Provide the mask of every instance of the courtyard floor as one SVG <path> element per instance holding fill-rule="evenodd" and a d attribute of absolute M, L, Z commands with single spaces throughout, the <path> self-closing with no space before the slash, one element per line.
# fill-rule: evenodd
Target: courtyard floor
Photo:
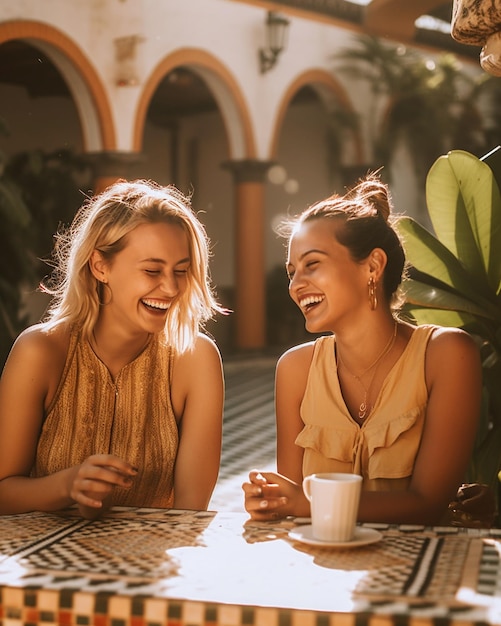
<path fill-rule="evenodd" d="M 248 475 L 249 470 L 256 468 L 271 470 L 275 469 L 275 427 L 274 404 L 274 376 L 277 357 L 252 357 L 247 359 L 230 360 L 224 363 L 226 387 L 226 395 L 223 428 L 223 446 L 219 478 L 209 506 L 210 510 L 231 511 L 243 511 L 243 492 L 241 486 Z"/>

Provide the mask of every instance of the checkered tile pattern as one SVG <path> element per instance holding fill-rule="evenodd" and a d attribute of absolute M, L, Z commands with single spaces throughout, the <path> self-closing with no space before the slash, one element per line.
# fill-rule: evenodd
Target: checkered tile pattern
<path fill-rule="evenodd" d="M 243 493 L 240 485 L 246 480 L 249 470 L 255 468 L 269 470 L 275 470 L 275 443 L 274 382 L 277 357 L 256 357 L 243 360 L 224 361 L 226 392 L 223 431 L 223 450 L 219 478 L 209 506 L 211 510 L 243 512 Z"/>
<path fill-rule="evenodd" d="M 5 626 L 192 626 L 434 626 L 482 626 L 500 623 L 501 609 L 498 596 L 500 530 L 480 532 L 450 527 L 428 529 L 421 526 L 376 525 L 383 537 L 377 544 L 356 550 L 327 550 L 290 541 L 288 532 L 297 528 L 294 520 L 281 520 L 274 524 L 244 523 L 244 514 L 166 510 L 117 508 L 112 515 L 93 523 L 76 517 L 39 513 L 1 520 L 0 536 L 7 530 L 12 542 L 4 541 L 5 554 L 0 560 L 0 625 Z M 470 590 L 470 606 L 455 596 L 458 589 Z M 36 530 L 34 541 L 25 537 L 24 521 Z M 17 519 L 17 527 L 8 523 Z"/>

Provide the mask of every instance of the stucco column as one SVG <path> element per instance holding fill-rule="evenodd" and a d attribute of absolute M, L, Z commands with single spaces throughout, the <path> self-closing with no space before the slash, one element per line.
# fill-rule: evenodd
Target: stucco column
<path fill-rule="evenodd" d="M 256 160 L 244 160 L 224 163 L 224 167 L 232 172 L 235 185 L 235 241 L 236 261 L 235 288 L 235 345 L 237 349 L 260 349 L 266 346 L 266 279 L 265 246 L 265 175 L 272 163 Z"/>
<path fill-rule="evenodd" d="M 94 193 L 99 193 L 118 180 L 122 178 L 126 180 L 131 180 L 131 168 L 135 165 L 143 161 L 144 157 L 141 153 L 113 151 L 103 151 L 101 152 L 87 153 L 86 157 L 93 170 L 93 187 Z"/>

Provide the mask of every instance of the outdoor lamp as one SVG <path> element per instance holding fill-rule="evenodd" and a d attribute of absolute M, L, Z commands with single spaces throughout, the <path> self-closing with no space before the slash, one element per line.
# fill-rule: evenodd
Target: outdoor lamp
<path fill-rule="evenodd" d="M 259 49 L 259 56 L 261 73 L 265 73 L 274 67 L 281 52 L 284 50 L 286 42 L 289 22 L 286 18 L 274 12 L 269 11 L 267 15 L 266 26 L 266 35 L 267 47 Z"/>

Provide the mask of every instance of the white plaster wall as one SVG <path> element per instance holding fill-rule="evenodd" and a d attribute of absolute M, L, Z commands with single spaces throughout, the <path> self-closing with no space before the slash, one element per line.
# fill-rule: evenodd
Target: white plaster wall
<path fill-rule="evenodd" d="M 315 69 L 332 70 L 334 50 L 349 43 L 351 34 L 328 24 L 290 16 L 289 40 L 287 48 L 274 70 L 260 75 L 258 64 L 258 49 L 264 45 L 266 11 L 262 8 L 227 0 L 83 0 L 21 0 L 14 3 L 1 3 L 0 20 L 29 19 L 46 23 L 60 30 L 73 40 L 91 61 L 108 91 L 117 133 L 119 150 L 131 150 L 133 121 L 143 83 L 155 68 L 170 52 L 185 48 L 195 48 L 209 52 L 231 73 L 242 92 L 251 115 L 259 159 L 268 159 L 271 138 L 279 105 L 288 86 L 304 71 Z M 127 36 L 138 36 L 136 68 L 142 84 L 124 88 L 116 85 L 115 39 Z M 358 102 L 360 106 L 366 101 L 362 97 Z M 231 155 L 238 159 L 244 155 Z"/>

